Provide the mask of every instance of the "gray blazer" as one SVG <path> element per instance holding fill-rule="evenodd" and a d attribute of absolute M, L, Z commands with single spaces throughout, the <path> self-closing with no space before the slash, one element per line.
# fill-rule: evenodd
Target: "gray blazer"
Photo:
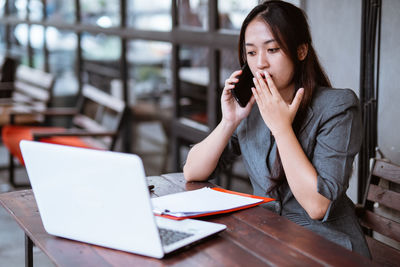
<path fill-rule="evenodd" d="M 362 141 L 362 126 L 358 99 L 352 90 L 346 89 L 317 88 L 310 106 L 306 112 L 305 119 L 300 128 L 298 139 L 304 151 L 316 170 L 318 175 L 317 189 L 319 193 L 332 201 L 323 220 L 312 220 L 294 197 L 287 183 L 283 184 L 279 199 L 264 206 L 270 209 L 342 246 L 366 256 L 370 258 L 370 254 L 365 239 L 354 212 L 354 205 L 346 194 L 352 170 L 352 166 L 355 155 L 359 152 Z M 271 183 L 269 178 L 273 170 L 276 154 L 276 143 L 260 114 L 256 103 L 249 116 L 243 120 L 236 130 L 221 157 L 217 169 L 224 168 L 233 161 L 235 157 L 241 155 L 254 190 L 254 194 L 260 196 L 270 196 L 266 194 Z"/>

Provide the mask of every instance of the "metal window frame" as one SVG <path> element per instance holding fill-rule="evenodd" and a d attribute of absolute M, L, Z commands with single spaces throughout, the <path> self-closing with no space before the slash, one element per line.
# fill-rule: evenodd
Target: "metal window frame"
<path fill-rule="evenodd" d="M 179 149 L 177 139 L 186 138 L 188 142 L 196 143 L 207 135 L 207 133 L 181 125 L 178 120 L 179 112 L 177 104 L 180 96 L 179 79 L 179 50 L 181 45 L 192 45 L 205 47 L 209 49 L 209 58 L 208 63 L 210 83 L 207 88 L 207 100 L 208 128 L 213 129 L 216 125 L 220 115 L 218 97 L 220 70 L 220 50 L 225 48 L 236 49 L 238 39 L 238 32 L 219 30 L 218 1 L 208 0 L 208 28 L 204 30 L 192 29 L 178 26 L 178 0 L 171 0 L 171 9 L 172 29 L 168 31 L 141 30 L 127 26 L 127 0 L 120 0 L 120 7 L 119 14 L 121 18 L 120 26 L 107 28 L 81 23 L 81 0 L 75 0 L 75 23 L 70 24 L 49 20 L 46 10 L 47 1 L 43 0 L 43 16 L 41 21 L 30 21 L 29 0 L 27 4 L 27 16 L 25 20 L 10 16 L 9 7 L 10 0 L 6 0 L 6 8 L 4 16 L 0 18 L 0 22 L 6 26 L 6 50 L 10 50 L 11 27 L 20 24 L 27 24 L 29 28 L 33 25 L 39 25 L 44 27 L 44 31 L 49 27 L 54 27 L 60 30 L 67 30 L 77 34 L 77 63 L 75 67 L 79 86 L 78 95 L 81 93 L 82 83 L 83 62 L 81 42 L 83 32 L 94 34 L 100 33 L 121 38 L 121 48 L 120 69 L 123 86 L 123 98 L 128 103 L 128 70 L 126 54 L 128 41 L 134 40 L 155 41 L 167 42 L 172 44 L 172 55 L 171 59 L 172 73 L 172 94 L 174 99 L 173 118 L 174 127 L 172 133 L 173 155 L 174 169 L 179 170 L 180 157 L 174 152 Z M 130 128 L 129 124 L 124 132 L 124 149 L 126 153 L 130 151 Z M 49 52 L 44 38 L 44 69 L 49 72 Z M 33 66 L 33 50 L 28 39 L 28 51 L 29 65 Z"/>
<path fill-rule="evenodd" d="M 377 113 L 378 109 L 379 83 L 380 55 L 381 14 L 382 0 L 364 0 L 362 4 L 361 41 L 360 68 L 360 98 L 361 112 L 363 123 L 363 142 L 358 160 L 358 203 L 361 203 L 366 191 L 367 182 L 370 172 L 370 160 L 376 156 L 378 129 L 377 125 L 378 121 Z"/>

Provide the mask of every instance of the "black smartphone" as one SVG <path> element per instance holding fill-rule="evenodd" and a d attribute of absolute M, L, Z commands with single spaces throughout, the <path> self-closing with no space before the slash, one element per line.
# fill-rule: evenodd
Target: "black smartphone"
<path fill-rule="evenodd" d="M 241 107 L 245 107 L 250 99 L 252 95 L 252 93 L 251 88 L 254 87 L 253 79 L 253 75 L 247 63 L 242 67 L 242 74 L 238 76 L 239 81 L 235 84 L 235 87 L 231 90 L 232 94 L 235 99 L 239 104 Z"/>

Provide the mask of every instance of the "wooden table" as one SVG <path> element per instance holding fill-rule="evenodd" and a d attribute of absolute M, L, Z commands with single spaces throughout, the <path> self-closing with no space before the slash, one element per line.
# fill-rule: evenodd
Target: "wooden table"
<path fill-rule="evenodd" d="M 58 266 L 168 266 L 172 265 L 185 266 L 264 266 L 268 265 L 287 266 L 374 266 L 372 261 L 333 243 L 314 233 L 272 212 L 260 207 L 256 207 L 228 214 L 209 217 L 205 220 L 226 224 L 228 228 L 218 235 L 204 240 L 199 243 L 167 256 L 161 260 L 151 258 L 52 236 L 46 233 L 43 227 L 34 197 L 31 190 L 25 190 L 6 193 L 0 195 L 0 202 L 17 222 L 26 234 L 26 266 L 32 266 L 32 242 L 37 246 Z M 148 177 L 149 183 L 155 185 L 153 196 L 158 196 L 188 190 L 197 189 L 211 184 L 207 183 L 186 183 L 181 174 L 169 174 L 161 176 Z"/>

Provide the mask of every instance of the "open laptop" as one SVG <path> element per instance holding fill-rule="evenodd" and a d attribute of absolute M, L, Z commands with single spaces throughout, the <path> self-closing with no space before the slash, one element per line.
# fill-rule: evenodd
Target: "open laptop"
<path fill-rule="evenodd" d="M 157 258 L 161 258 L 168 253 L 225 229 L 225 225 L 190 219 L 179 221 L 162 218 L 153 214 L 148 187 L 142 162 L 137 155 L 72 147 L 31 141 L 21 141 L 20 146 L 34 194 L 45 229 L 49 234 L 102 246 Z"/>

